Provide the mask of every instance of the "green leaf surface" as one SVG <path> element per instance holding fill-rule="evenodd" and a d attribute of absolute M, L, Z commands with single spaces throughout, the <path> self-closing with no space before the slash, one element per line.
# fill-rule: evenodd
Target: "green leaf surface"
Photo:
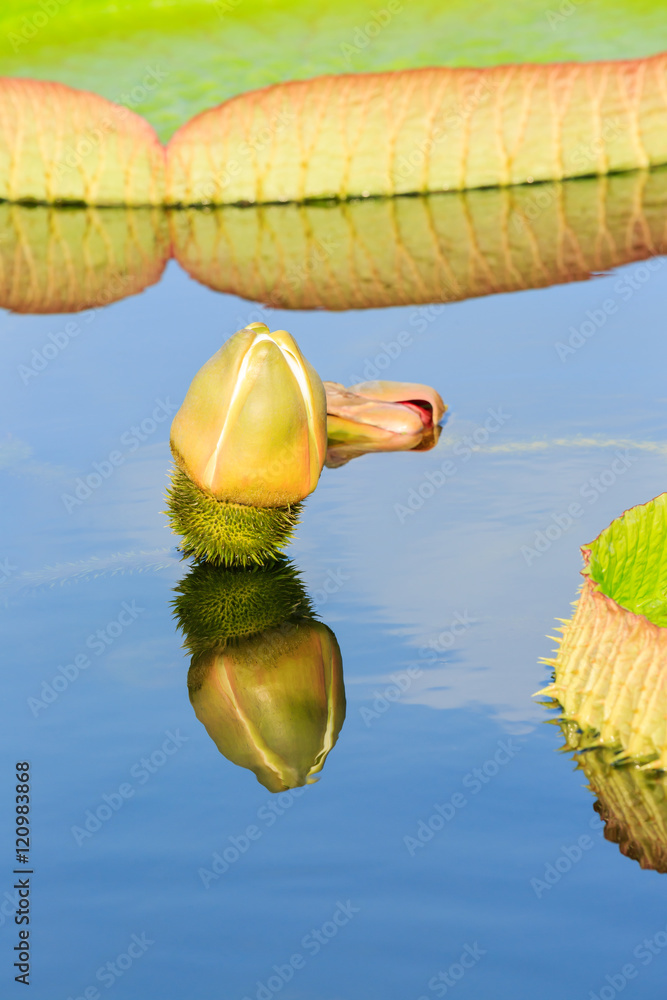
<path fill-rule="evenodd" d="M 20 0 L 3 0 L 0 16 L 0 52 L 3 74 L 54 80 L 96 92 L 127 105 L 151 120 L 163 140 L 193 115 L 239 93 L 279 81 L 306 78 L 320 74 L 383 70 L 436 65 L 495 65 L 509 62 L 640 57 L 667 49 L 667 20 L 660 0 L 542 0 L 483 0 L 471 6 L 469 0 L 327 0 L 316 3 L 294 0 L 122 0 L 42 0 L 33 4 Z"/>
<path fill-rule="evenodd" d="M 610 524 L 586 550 L 590 551 L 590 561 L 587 571 L 605 595 L 627 610 L 645 617 L 658 626 L 667 627 L 667 492 L 646 504 L 632 508 Z"/>

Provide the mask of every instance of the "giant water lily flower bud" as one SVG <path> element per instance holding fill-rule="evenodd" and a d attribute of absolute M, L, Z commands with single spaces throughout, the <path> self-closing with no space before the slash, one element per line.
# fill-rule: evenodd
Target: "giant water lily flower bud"
<path fill-rule="evenodd" d="M 274 793 L 313 782 L 336 741 L 345 717 L 345 701 L 340 650 L 334 635 L 326 625 L 310 620 L 298 624 L 288 623 L 217 651 L 200 654 L 193 659 L 188 678 L 190 697 L 196 714 L 223 755 L 233 762 L 254 772 L 259 782 Z"/>
<path fill-rule="evenodd" d="M 303 500 L 317 485 L 326 452 L 326 399 L 321 379 L 301 353 L 294 339 L 285 331 L 270 332 L 263 324 L 253 323 L 230 338 L 196 375 L 171 428 L 171 446 L 177 464 L 200 489 L 219 500 L 265 508 L 286 506 Z"/>
<path fill-rule="evenodd" d="M 182 536 L 184 552 L 225 565 L 261 564 L 275 557 L 289 540 L 299 520 L 299 502 L 316 488 L 326 453 L 326 400 L 323 384 L 290 335 L 283 330 L 270 334 L 265 325 L 255 322 L 233 336 L 197 373 L 172 424 L 171 445 L 177 466 L 168 495 L 168 512 L 174 532 Z"/>
<path fill-rule="evenodd" d="M 375 380 L 356 384 L 350 387 L 349 391 L 360 397 L 380 403 L 398 405 L 417 414 L 424 426 L 429 427 L 439 424 L 448 408 L 437 391 L 433 388 L 427 385 L 384 380 Z"/>
<path fill-rule="evenodd" d="M 421 434 L 424 429 L 438 424 L 444 415 L 446 407 L 439 394 L 430 387 L 418 384 L 387 381 L 374 381 L 358 384 L 346 390 L 340 383 L 325 382 L 329 437 L 331 437 L 331 426 L 338 426 L 332 417 L 354 424 L 371 426 L 395 434 Z"/>
<path fill-rule="evenodd" d="M 427 450 L 437 443 L 440 431 L 439 424 L 447 408 L 437 392 L 430 387 L 418 384 L 387 381 L 375 381 L 357 384 L 348 389 L 337 383 L 326 381 L 328 448 L 326 462 L 327 467 L 337 467 L 360 455 L 377 451 Z"/>

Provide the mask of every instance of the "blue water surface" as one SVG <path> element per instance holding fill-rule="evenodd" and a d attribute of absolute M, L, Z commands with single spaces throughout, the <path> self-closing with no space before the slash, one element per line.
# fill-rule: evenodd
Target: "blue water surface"
<path fill-rule="evenodd" d="M 579 586 L 580 549 L 625 509 L 660 494 L 667 484 L 664 304 L 667 268 L 657 268 L 584 345 L 562 359 L 556 346 L 614 291 L 618 273 L 577 284 L 426 308 L 409 307 L 341 313 L 272 311 L 198 285 L 171 262 L 158 286 L 98 311 L 83 332 L 26 385 L 19 371 L 68 317 L 0 315 L 0 393 L 7 421 L 0 458 L 6 526 L 1 589 L 4 663 L 3 789 L 10 802 L 14 760 L 30 760 L 33 774 L 33 1000 L 109 997 L 119 1000 L 416 1000 L 438 996 L 524 1000 L 662 996 L 667 950 L 642 951 L 642 943 L 667 927 L 664 875 L 642 868 L 603 838 L 592 796 L 548 713 L 532 696 L 546 681 L 556 619 L 568 617 Z M 348 716 L 317 784 L 277 797 L 220 755 L 190 706 L 186 684 L 188 661 L 169 611 L 174 586 L 185 573 L 164 515 L 170 418 L 198 368 L 237 328 L 263 316 L 272 328 L 288 328 L 322 376 L 348 384 L 382 366 L 382 377 L 435 384 L 450 408 L 442 436 L 434 451 L 364 456 L 324 473 L 291 549 L 322 619 L 335 631 L 343 654 Z M 0 838 L 4 851 L 0 936 L 5 996 L 21 993 L 11 969 L 18 931 L 13 922 L 11 813 L 5 811 Z M 71 504 L 76 484 L 119 449 L 124 459 L 81 503 Z M 44 689 L 81 653 L 91 662 L 47 704 Z M 590 846 L 546 889 L 537 881 L 584 836 Z M 77 833 L 106 800 L 117 806 L 90 836 Z M 399 701 L 383 698 L 397 674 L 410 679 Z M 405 329 L 411 342 L 386 364 L 386 348 Z M 94 636 L 116 620 L 123 627 L 108 645 Z M 234 859 L 223 873 L 209 879 L 216 853 Z M 442 485 L 435 473 L 448 458 L 456 469 Z M 118 788 L 129 783 L 131 794 L 118 805 Z M 637 974 L 626 981 L 620 970 L 630 962 Z M 251 843 L 244 835 L 249 824 L 261 832 Z"/>

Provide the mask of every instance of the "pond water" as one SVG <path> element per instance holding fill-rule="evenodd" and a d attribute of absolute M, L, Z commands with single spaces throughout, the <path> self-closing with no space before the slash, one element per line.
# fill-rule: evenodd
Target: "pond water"
<path fill-rule="evenodd" d="M 520 1000 L 659 995 L 667 969 L 665 881 L 604 838 L 592 794 L 550 713 L 532 695 L 547 683 L 556 618 L 568 618 L 579 587 L 580 549 L 625 509 L 664 491 L 667 454 L 664 309 L 667 269 L 658 256 L 582 282 L 453 302 L 334 312 L 271 309 L 200 285 L 170 260 L 160 281 L 140 294 L 82 315 L 0 315 L 1 393 L 7 421 L 0 454 L 6 524 L 1 591 L 8 720 L 2 733 L 5 761 L 30 760 L 33 774 L 33 997 L 48 1000 L 112 995 L 120 1000 L 244 1000 L 406 1000 L 449 995 Z M 322 377 L 349 384 L 382 369 L 382 377 L 433 384 L 450 407 L 442 434 L 433 451 L 365 456 L 324 473 L 290 550 L 322 619 L 335 633 L 343 655 L 347 719 L 315 785 L 272 796 L 248 771 L 223 758 L 191 709 L 186 682 L 189 661 L 169 610 L 174 588 L 185 573 L 164 515 L 170 417 L 200 365 L 236 330 L 257 318 L 290 331 Z M 4 865 L 0 922 L 6 968 L 15 942 L 11 865 Z M 79 331 L 36 359 L 73 318 Z M 96 487 L 76 496 L 77 479 L 97 469 Z"/>

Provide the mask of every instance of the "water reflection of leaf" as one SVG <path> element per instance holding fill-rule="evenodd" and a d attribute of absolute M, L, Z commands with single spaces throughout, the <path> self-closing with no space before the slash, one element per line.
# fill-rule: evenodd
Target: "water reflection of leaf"
<path fill-rule="evenodd" d="M 20 312 L 69 312 L 102 305 L 138 292 L 158 281 L 169 256 L 169 227 L 175 258 L 193 278 L 213 289 L 282 308 L 339 310 L 443 302 L 589 279 L 599 273 L 667 251 L 667 173 L 666 169 L 556 183 L 392 199 L 370 199 L 341 203 L 181 210 L 48 208 L 0 204 L 0 306 Z"/>
<path fill-rule="evenodd" d="M 589 748 L 580 730 L 574 724 L 563 724 L 561 728 L 566 739 L 566 748 L 578 751 L 575 756 L 577 766 L 587 778 L 590 791 L 598 798 L 594 807 L 605 824 L 604 836 L 608 841 L 618 844 L 621 853 L 638 862 L 642 868 L 667 873 L 667 776 L 648 773 L 633 765 L 618 766 L 614 761 L 614 752 L 606 748 Z"/>
<path fill-rule="evenodd" d="M 371 199 L 343 203 L 187 210 L 172 213 L 174 255 L 191 276 L 211 288 L 285 308 L 350 309 L 449 301 L 583 280 L 600 272 L 664 252 L 667 247 L 667 169 L 558 183 L 391 199 Z"/>
<path fill-rule="evenodd" d="M 159 280 L 169 256 L 169 236 L 166 218 L 160 209 L 116 209 L 32 207 L 5 203 L 0 205 L 0 306 L 21 313 L 69 313 L 102 306 L 138 293 Z"/>

